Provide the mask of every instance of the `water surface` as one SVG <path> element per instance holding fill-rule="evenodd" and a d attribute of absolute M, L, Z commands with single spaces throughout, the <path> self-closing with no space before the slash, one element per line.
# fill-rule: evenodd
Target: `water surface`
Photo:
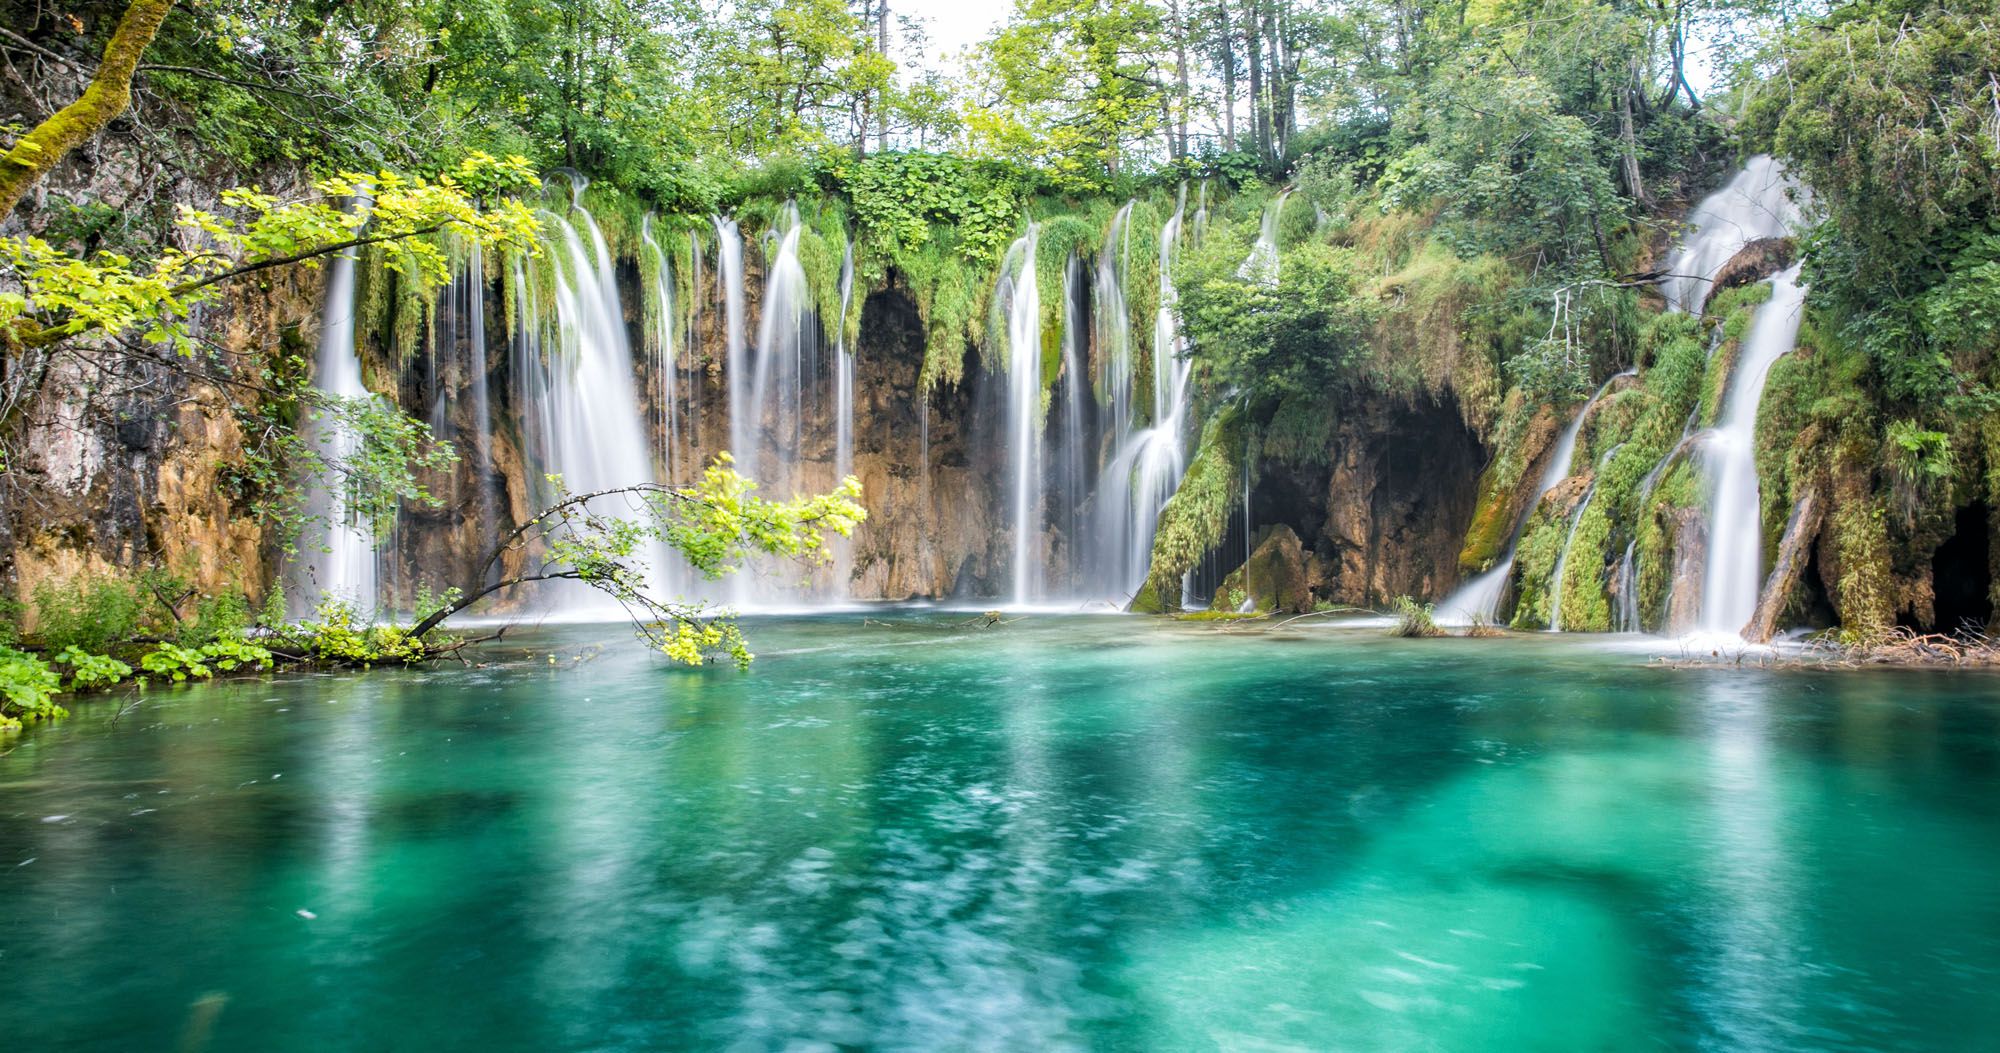
<path fill-rule="evenodd" d="M 1376 630 L 1240 635 L 1143 619 L 1035 617 L 984 629 L 957 613 L 753 620 L 754 671 L 671 669 L 611 627 L 550 629 L 491 650 L 488 665 L 238 681 L 83 705 L 69 722 L 16 739 L 0 762 L 0 1033 L 18 1050 L 1210 1049 L 1261 1050 L 1991 1049 L 2000 1003 L 2000 678 L 1975 674 L 1662 669 L 1576 639 L 1389 641 Z"/>

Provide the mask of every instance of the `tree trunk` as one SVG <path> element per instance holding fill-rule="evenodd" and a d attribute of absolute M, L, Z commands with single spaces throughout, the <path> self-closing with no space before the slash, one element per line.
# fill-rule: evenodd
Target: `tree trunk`
<path fill-rule="evenodd" d="M 887 151 L 888 147 L 887 139 L 889 128 L 889 118 L 887 100 L 887 84 L 881 91 L 876 115 L 877 129 L 877 151 Z M 878 52 L 886 59 L 888 55 L 889 41 L 889 7 L 888 0 L 879 0 L 877 12 L 877 42 Z"/>
<path fill-rule="evenodd" d="M 1639 159 L 1633 108 L 1634 95 L 1640 90 L 1637 81 L 1638 72 L 1635 59 L 1627 79 L 1620 90 L 1620 130 L 1623 173 L 1629 196 L 1641 208 L 1651 206 L 1644 186 Z"/>
<path fill-rule="evenodd" d="M 1224 150 L 1230 152 L 1236 151 L 1236 55 L 1229 11 L 1228 0 L 1223 0 L 1218 4 L 1220 60 L 1224 100 Z"/>
<path fill-rule="evenodd" d="M 1750 623 L 1742 629 L 1744 638 L 1753 643 L 1767 643 L 1775 632 L 1777 619 L 1797 585 L 1808 561 L 1808 548 L 1818 533 L 1822 517 L 1817 490 L 1809 488 L 1795 506 L 1780 544 L 1777 560 L 1763 588 Z"/>
<path fill-rule="evenodd" d="M 131 82 L 143 53 L 155 38 L 174 0 L 135 0 L 123 14 L 106 47 L 102 61 L 82 95 L 23 136 L 0 159 L 0 220 L 11 214 L 27 191 L 44 177 L 71 151 L 101 132 L 131 105 Z"/>
<path fill-rule="evenodd" d="M 1188 111 L 1191 107 L 1187 54 L 1187 26 L 1182 17 L 1179 0 L 1169 0 L 1168 6 L 1174 42 L 1176 83 L 1177 83 L 1178 119 L 1176 124 L 1170 127 L 1170 154 L 1176 161 L 1186 156 L 1188 144 Z"/>
<path fill-rule="evenodd" d="M 1264 102 L 1261 8 L 1261 0 L 1248 0 L 1244 36 L 1248 48 L 1249 96 L 1254 148 L 1261 162 L 1269 157 L 1269 138 L 1268 115 Z"/>

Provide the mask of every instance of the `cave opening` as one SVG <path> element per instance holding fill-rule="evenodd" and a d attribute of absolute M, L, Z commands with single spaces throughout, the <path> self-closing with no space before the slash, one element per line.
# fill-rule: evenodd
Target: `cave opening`
<path fill-rule="evenodd" d="M 1965 627 L 1984 628 L 1992 621 L 1992 565 L 1990 559 L 1989 511 L 1984 502 L 1975 502 L 1957 510 L 1954 533 L 1937 548 L 1932 557 L 1934 604 L 1933 628 L 1938 631 L 1953 632 Z"/>

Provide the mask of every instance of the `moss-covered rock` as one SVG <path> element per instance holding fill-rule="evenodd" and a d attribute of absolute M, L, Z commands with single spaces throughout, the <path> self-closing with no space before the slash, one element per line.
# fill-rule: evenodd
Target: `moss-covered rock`
<path fill-rule="evenodd" d="M 1258 613 L 1304 613 L 1312 609 L 1311 572 L 1308 557 L 1298 536 L 1289 526 L 1281 525 L 1270 531 L 1245 563 L 1227 576 L 1218 592 L 1222 596 L 1244 595 Z"/>

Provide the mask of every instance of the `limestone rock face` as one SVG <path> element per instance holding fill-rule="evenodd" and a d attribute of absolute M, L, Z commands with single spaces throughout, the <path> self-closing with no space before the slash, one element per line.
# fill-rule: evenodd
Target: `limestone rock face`
<path fill-rule="evenodd" d="M 1312 597 L 1345 606 L 1380 607 L 1401 595 L 1432 596 L 1444 594 L 1458 579 L 1458 557 L 1474 508 L 1484 451 L 1449 401 L 1415 407 L 1383 401 L 1342 408 L 1324 468 L 1263 465 L 1253 499 L 1252 522 L 1292 526 L 1313 559 Z"/>
<path fill-rule="evenodd" d="M 1666 629 L 1674 635 L 1691 631 L 1699 622 L 1708 548 L 1707 521 L 1699 508 L 1680 508 L 1673 511 L 1671 521 L 1673 561 Z"/>

